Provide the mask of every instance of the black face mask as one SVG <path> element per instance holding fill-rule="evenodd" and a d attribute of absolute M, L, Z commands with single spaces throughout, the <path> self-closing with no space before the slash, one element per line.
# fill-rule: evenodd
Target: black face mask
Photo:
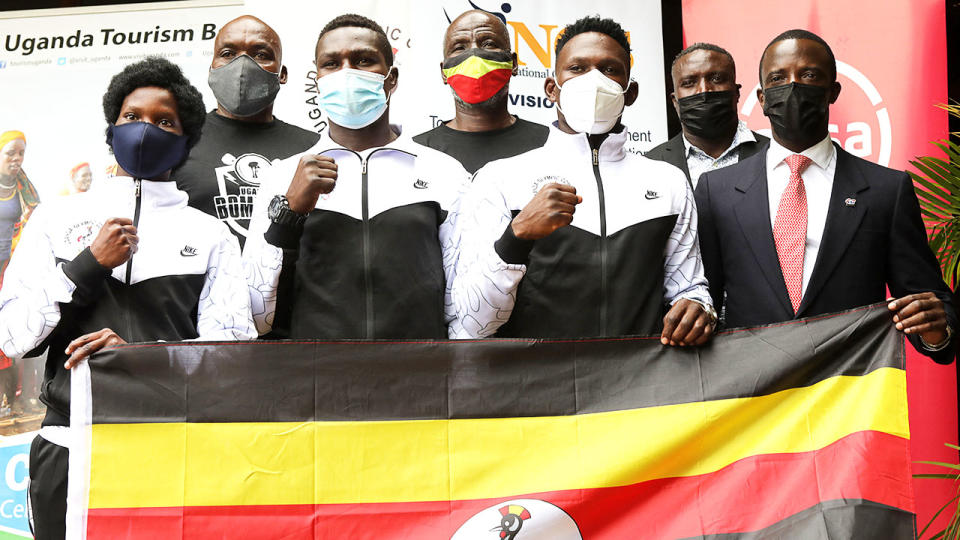
<path fill-rule="evenodd" d="M 772 129 L 780 139 L 806 145 L 812 145 L 826 137 L 828 130 L 828 103 L 826 87 L 793 83 L 777 86 L 763 90 L 764 96 L 763 112 L 769 119 Z"/>
<path fill-rule="evenodd" d="M 735 106 L 735 92 L 731 90 L 724 91 L 705 92 L 677 99 L 678 114 L 681 122 L 688 132 L 695 136 L 710 140 L 722 138 L 733 134 L 738 123 L 738 118 Z"/>

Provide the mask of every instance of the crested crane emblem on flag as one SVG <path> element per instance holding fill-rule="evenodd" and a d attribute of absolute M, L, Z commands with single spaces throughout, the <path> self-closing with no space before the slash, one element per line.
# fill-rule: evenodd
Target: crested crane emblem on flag
<path fill-rule="evenodd" d="M 513 540 L 522 527 L 525 520 L 530 519 L 530 513 L 524 507 L 517 505 L 508 505 L 498 509 L 502 515 L 500 529 L 500 537 L 505 540 Z"/>
<path fill-rule="evenodd" d="M 450 540 L 582 540 L 582 536 L 578 526 L 571 516 L 561 508 L 549 502 L 537 499 L 516 499 L 489 506 L 475 514 L 458 528 Z"/>

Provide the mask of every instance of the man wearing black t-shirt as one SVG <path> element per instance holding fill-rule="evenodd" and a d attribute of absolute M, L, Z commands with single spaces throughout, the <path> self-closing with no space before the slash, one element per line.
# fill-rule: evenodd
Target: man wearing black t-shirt
<path fill-rule="evenodd" d="M 208 82 L 217 100 L 217 109 L 208 113 L 200 142 L 193 148 L 188 159 L 172 175 L 178 187 L 189 194 L 189 205 L 214 216 L 225 222 L 237 237 L 242 248 L 245 242 L 254 201 L 261 181 L 275 160 L 283 159 L 308 149 L 319 140 L 317 134 L 283 122 L 272 115 L 273 104 L 280 87 L 287 79 L 287 69 L 282 64 L 281 40 L 274 30 L 262 21 L 252 16 L 241 16 L 223 26 L 216 38 Z"/>
<path fill-rule="evenodd" d="M 441 65 L 441 73 L 444 83 L 450 86 L 454 94 L 456 114 L 453 119 L 431 130 L 414 137 L 414 141 L 445 153 L 457 159 L 469 173 L 473 173 L 488 162 L 516 155 L 543 146 L 549 132 L 546 126 L 526 121 L 507 112 L 509 79 L 517 70 L 517 57 L 511 51 L 509 34 L 503 22 L 492 14 L 476 9 L 462 14 L 451 23 L 446 32 L 444 42 L 444 59 Z"/>

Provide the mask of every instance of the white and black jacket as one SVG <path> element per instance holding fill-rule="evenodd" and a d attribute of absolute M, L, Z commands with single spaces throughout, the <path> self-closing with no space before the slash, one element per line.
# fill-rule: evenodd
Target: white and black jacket
<path fill-rule="evenodd" d="M 585 337 L 659 333 L 666 305 L 685 297 L 709 305 L 711 301 L 701 261 L 696 231 L 697 216 L 692 192 L 682 172 L 673 166 L 624 151 L 627 130 L 609 134 L 598 147 L 592 148 L 586 134 L 567 134 L 553 126 L 546 144 L 539 149 L 488 164 L 476 173 L 472 186 L 461 202 L 459 224 L 462 241 L 452 294 L 459 326 L 457 337 Z M 545 184 L 560 183 L 574 186 L 584 201 L 576 207 L 572 223 L 537 241 L 523 241 L 512 235 L 511 221 Z"/>
<path fill-rule="evenodd" d="M 99 181 L 89 192 L 42 203 L 31 217 L 6 272 L 0 296 L 0 348 L 13 359 L 49 347 L 41 399 L 48 407 L 44 425 L 69 425 L 70 373 L 63 367 L 66 357 L 64 350 L 73 338 L 108 327 L 128 342 L 189 340 L 247 340 L 256 338 L 237 241 L 224 224 L 214 218 L 187 206 L 187 195 L 172 182 L 141 181 L 126 177 L 113 177 Z M 120 216 L 134 220 L 139 240 L 138 250 L 127 263 L 110 270 L 97 263 L 89 248 L 106 219 Z"/>
<path fill-rule="evenodd" d="M 254 317 L 260 335 L 272 331 L 276 337 L 327 339 L 364 338 L 447 338 L 447 324 L 452 317 L 446 286 L 454 261 L 453 221 L 455 204 L 469 175 L 456 160 L 402 136 L 387 145 L 357 152 L 342 147 L 325 134 L 307 153 L 333 157 L 339 169 L 334 191 L 321 197 L 301 228 L 270 223 L 266 210 L 272 197 L 286 193 L 303 153 L 277 163 L 261 185 L 243 254 Z"/>

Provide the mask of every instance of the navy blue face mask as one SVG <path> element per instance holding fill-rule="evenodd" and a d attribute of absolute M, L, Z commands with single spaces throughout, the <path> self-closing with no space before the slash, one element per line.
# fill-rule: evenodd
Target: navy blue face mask
<path fill-rule="evenodd" d="M 184 160 L 188 153 L 187 145 L 188 137 L 171 133 L 151 124 L 143 122 L 134 122 L 120 125 L 109 125 L 107 132 L 107 143 L 112 147 L 116 159 L 121 168 L 136 178 L 149 179 L 156 177 L 172 169 Z"/>

